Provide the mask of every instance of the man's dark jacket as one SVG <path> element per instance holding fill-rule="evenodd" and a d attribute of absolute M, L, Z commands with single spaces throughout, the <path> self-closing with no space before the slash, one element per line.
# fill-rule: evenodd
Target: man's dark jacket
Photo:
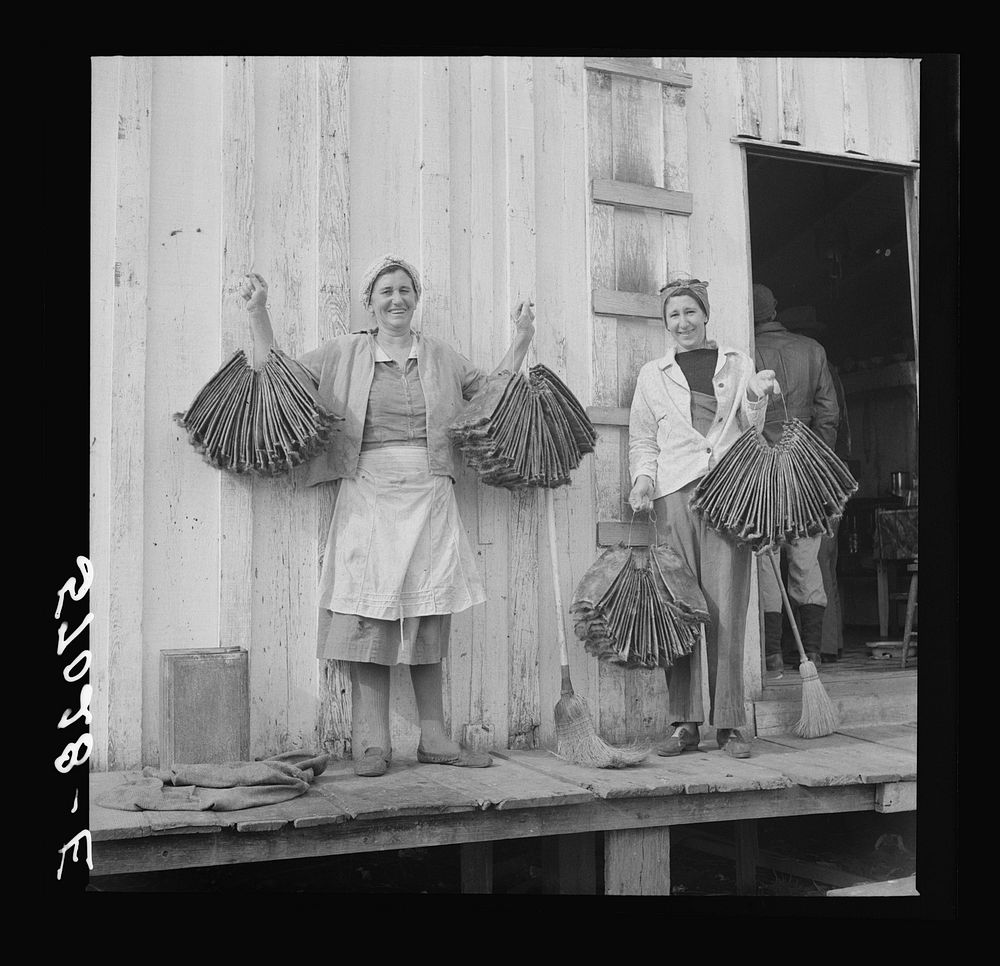
<path fill-rule="evenodd" d="M 770 397 L 763 435 L 773 444 L 781 435 L 782 424 L 786 417 L 800 419 L 832 448 L 836 441 L 839 411 L 834 384 L 828 367 L 825 349 L 814 339 L 789 331 L 776 319 L 757 325 L 754 331 L 756 369 L 773 369 L 783 395 Z"/>

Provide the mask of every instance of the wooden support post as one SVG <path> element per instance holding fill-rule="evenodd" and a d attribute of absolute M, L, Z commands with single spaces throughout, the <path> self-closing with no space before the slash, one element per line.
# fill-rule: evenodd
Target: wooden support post
<path fill-rule="evenodd" d="M 460 881 L 462 894 L 491 894 L 493 890 L 493 841 L 464 843 L 460 845 Z"/>
<path fill-rule="evenodd" d="M 596 832 L 551 836 L 543 841 L 543 871 L 546 894 L 577 895 L 596 895 Z"/>
<path fill-rule="evenodd" d="M 670 826 L 640 829 L 626 829 L 605 832 L 605 895 L 670 895 Z"/>
<path fill-rule="evenodd" d="M 759 851 L 756 819 L 739 820 L 735 823 L 736 869 L 737 895 L 756 895 L 756 874 L 759 858 Z"/>
<path fill-rule="evenodd" d="M 876 563 L 877 571 L 877 596 L 879 627 L 880 638 L 888 638 L 889 614 L 888 572 L 886 560 L 879 559 Z"/>

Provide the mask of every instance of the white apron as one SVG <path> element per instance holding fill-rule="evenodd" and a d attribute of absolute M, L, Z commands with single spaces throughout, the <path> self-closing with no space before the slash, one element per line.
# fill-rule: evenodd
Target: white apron
<path fill-rule="evenodd" d="M 408 617 L 457 613 L 485 600 L 485 590 L 461 521 L 451 479 L 429 473 L 426 448 L 402 445 L 362 451 L 356 477 L 342 480 L 328 537 L 320 581 L 319 607 L 334 612 L 395 621 Z"/>

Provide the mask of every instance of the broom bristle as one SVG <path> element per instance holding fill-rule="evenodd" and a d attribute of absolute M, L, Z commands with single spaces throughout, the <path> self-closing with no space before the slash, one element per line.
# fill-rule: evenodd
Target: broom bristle
<path fill-rule="evenodd" d="M 608 768 L 622 768 L 639 764 L 649 754 L 649 748 L 636 745 L 621 747 L 612 746 L 603 740 L 597 733 L 583 699 L 571 692 L 563 694 L 555 708 L 557 755 L 565 760 L 587 767 Z"/>
<path fill-rule="evenodd" d="M 839 723 L 835 709 L 821 682 L 814 663 L 808 660 L 801 663 L 799 667 L 802 683 L 802 717 L 793 729 L 795 735 L 806 738 L 822 737 L 834 733 Z"/>

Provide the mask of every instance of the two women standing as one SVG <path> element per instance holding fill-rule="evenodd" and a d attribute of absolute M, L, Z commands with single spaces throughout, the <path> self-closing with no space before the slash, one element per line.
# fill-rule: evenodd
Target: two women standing
<path fill-rule="evenodd" d="M 460 520 L 453 487 L 455 471 L 448 427 L 490 376 L 443 341 L 414 331 L 410 325 L 422 292 L 419 272 L 403 258 L 388 253 L 369 266 L 358 293 L 374 328 L 334 339 L 297 360 L 325 406 L 345 417 L 328 448 L 309 464 L 308 484 L 341 481 L 320 575 L 318 658 L 349 661 L 352 684 L 352 749 L 358 775 L 383 775 L 392 759 L 389 725 L 389 675 L 392 664 L 409 665 L 420 719 L 418 761 L 478 768 L 490 765 L 489 755 L 466 750 L 451 740 L 444 728 L 441 662 L 447 650 L 451 615 L 485 600 L 485 592 Z M 707 720 L 717 728 L 718 745 L 735 758 L 749 756 L 743 696 L 743 645 L 752 560 L 750 552 L 708 528 L 687 506 L 693 489 L 749 426 L 762 427 L 770 394 L 780 391 L 772 370 L 757 372 L 747 354 L 708 340 L 709 303 L 706 282 L 686 278 L 663 288 L 663 319 L 675 345 L 640 370 L 630 417 L 631 506 L 636 510 L 652 508 L 703 588 L 711 619 L 705 634 L 710 705 L 707 717 L 703 708 L 700 646 L 667 672 L 672 732 L 657 749 L 662 756 L 677 755 L 699 744 L 699 725 Z M 274 340 L 266 305 L 267 285 L 253 274 L 241 286 L 253 329 L 255 362 L 263 361 Z M 530 301 L 514 307 L 515 338 L 494 371 L 519 369 L 535 331 Z"/>

